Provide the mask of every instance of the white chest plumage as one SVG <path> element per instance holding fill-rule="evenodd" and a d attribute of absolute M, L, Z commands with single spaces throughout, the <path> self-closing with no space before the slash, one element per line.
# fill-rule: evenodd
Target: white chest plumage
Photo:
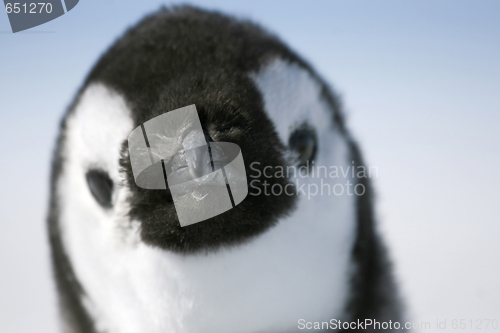
<path fill-rule="evenodd" d="M 290 332 L 296 330 L 298 320 L 325 321 L 331 318 L 342 318 L 349 287 L 351 251 L 355 234 L 355 200 L 353 196 L 318 195 L 311 197 L 301 196 L 296 209 L 268 231 L 246 243 L 207 254 L 182 255 L 155 248 L 141 242 L 139 235 L 140 221 L 129 221 L 126 215 L 128 208 L 126 200 L 129 193 L 123 182 L 118 163 L 122 143 L 134 127 L 124 98 L 101 84 L 93 84 L 84 92 L 73 115 L 68 119 L 65 144 L 63 148 L 64 165 L 57 189 L 60 203 L 60 223 L 63 242 L 76 274 L 86 293 L 84 303 L 100 330 L 112 333 L 161 332 Z M 306 120 L 316 127 L 318 134 L 318 151 L 316 165 L 347 167 L 350 163 L 349 151 L 344 138 L 331 127 L 330 112 L 320 98 L 320 88 L 310 74 L 297 66 L 276 59 L 252 77 L 263 97 L 266 111 L 285 145 L 293 125 Z M 85 181 L 85 171 L 90 167 L 98 167 L 107 171 L 115 184 L 114 208 L 107 212 L 94 201 Z M 319 184 L 320 178 L 300 178 L 301 184 Z M 346 180 L 322 179 L 332 185 Z"/>

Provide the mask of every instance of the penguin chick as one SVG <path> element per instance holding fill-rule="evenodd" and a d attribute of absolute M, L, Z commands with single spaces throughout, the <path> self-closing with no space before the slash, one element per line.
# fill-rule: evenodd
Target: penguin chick
<path fill-rule="evenodd" d="M 299 331 L 299 319 L 314 322 L 374 319 L 379 321 L 400 319 L 400 306 L 385 250 L 375 228 L 371 187 L 367 177 L 358 177 L 349 171 L 343 176 L 331 175 L 332 170 L 357 170 L 364 166 L 359 150 L 345 125 L 338 98 L 314 70 L 276 37 L 254 24 L 214 12 L 183 6 L 157 11 L 129 30 L 108 49 L 89 74 L 63 119 L 53 161 L 49 223 L 53 267 L 58 289 L 65 332 L 153 333 L 166 332 L 242 333 Z M 127 147 L 127 137 L 134 128 L 159 115 L 192 104 L 196 106 L 205 135 L 211 141 L 232 142 L 241 147 L 250 193 L 238 206 L 208 220 L 184 227 L 180 227 L 171 195 L 165 190 L 146 190 L 135 185 Z M 328 169 L 328 173 L 317 177 L 321 165 Z"/>

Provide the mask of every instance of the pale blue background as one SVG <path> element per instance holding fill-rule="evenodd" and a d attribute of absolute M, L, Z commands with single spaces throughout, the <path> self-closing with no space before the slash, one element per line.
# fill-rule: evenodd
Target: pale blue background
<path fill-rule="evenodd" d="M 381 230 L 388 241 L 411 319 L 417 321 L 447 320 L 449 329 L 453 319 L 500 319 L 500 271 L 499 266 L 500 238 L 500 133 L 500 1 L 421 0 L 417 1 L 250 1 L 212 1 L 201 4 L 206 8 L 214 8 L 259 22 L 278 34 L 317 68 L 342 95 L 349 126 L 360 141 L 368 163 L 379 167 L 379 177 L 375 181 Z M 88 71 L 102 52 L 129 26 L 164 2 L 147 1 L 82 0 L 71 12 L 53 21 L 25 32 L 12 35 L 5 11 L 0 13 L 0 150 L 2 154 L 0 169 L 0 332 L 55 332 L 57 327 L 54 292 L 50 274 L 44 224 L 48 194 L 49 161 L 59 119 Z"/>

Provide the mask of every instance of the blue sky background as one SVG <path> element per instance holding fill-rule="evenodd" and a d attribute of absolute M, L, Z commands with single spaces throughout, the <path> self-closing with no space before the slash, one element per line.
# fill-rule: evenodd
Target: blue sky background
<path fill-rule="evenodd" d="M 450 329 L 452 319 L 500 319 L 500 241 L 500 155 L 500 1 L 421 0 L 417 1 L 252 1 L 189 2 L 210 9 L 216 9 L 258 22 L 277 34 L 311 63 L 342 97 L 349 126 L 360 142 L 368 164 L 378 166 L 379 176 L 375 181 L 380 229 L 386 238 L 395 262 L 396 273 L 412 320 L 434 322 L 446 319 Z M 102 53 L 124 30 L 146 14 L 169 2 L 147 1 L 82 0 L 71 12 L 51 22 L 17 34 L 11 34 L 6 12 L 0 11 L 0 150 L 3 154 L 0 166 L 0 224 L 0 331 L 5 332 L 55 332 L 58 326 L 45 234 L 45 218 L 48 195 L 49 161 L 60 118 L 88 71 Z"/>

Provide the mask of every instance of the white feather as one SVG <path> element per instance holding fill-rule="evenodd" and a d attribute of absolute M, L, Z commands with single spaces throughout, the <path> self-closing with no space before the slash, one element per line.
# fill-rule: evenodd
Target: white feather
<path fill-rule="evenodd" d="M 118 163 L 120 147 L 133 128 L 130 112 L 123 97 L 101 84 L 89 87 L 84 93 L 73 115 L 68 119 L 67 138 L 63 151 L 65 162 L 62 175 L 58 184 L 63 241 L 77 276 L 86 292 L 85 305 L 101 329 L 111 333 L 162 332 L 289 332 L 297 330 L 297 320 L 326 321 L 332 318 L 343 318 L 343 311 L 349 289 L 350 257 L 355 231 L 355 202 L 352 196 L 330 196 L 300 197 L 297 210 L 268 231 L 243 245 L 222 249 L 215 253 L 184 256 L 149 246 L 140 241 L 139 232 L 140 221 L 128 221 L 126 215 L 128 208 L 125 198 L 130 194 L 124 186 L 118 185 L 114 197 L 114 208 L 108 213 L 94 201 L 85 181 L 87 167 L 97 166 L 108 172 L 116 185 L 123 182 Z M 318 128 L 319 152 L 317 164 L 325 165 L 350 166 L 349 152 L 343 137 L 329 127 L 331 117 L 326 105 L 319 97 L 320 87 L 308 73 L 296 66 L 277 60 L 259 72 L 252 75 L 264 98 L 266 112 L 275 125 L 281 139 L 286 144 L 291 127 L 305 119 Z M 307 184 L 320 183 L 317 179 L 299 179 Z M 343 180 L 327 179 L 332 185 Z"/>

